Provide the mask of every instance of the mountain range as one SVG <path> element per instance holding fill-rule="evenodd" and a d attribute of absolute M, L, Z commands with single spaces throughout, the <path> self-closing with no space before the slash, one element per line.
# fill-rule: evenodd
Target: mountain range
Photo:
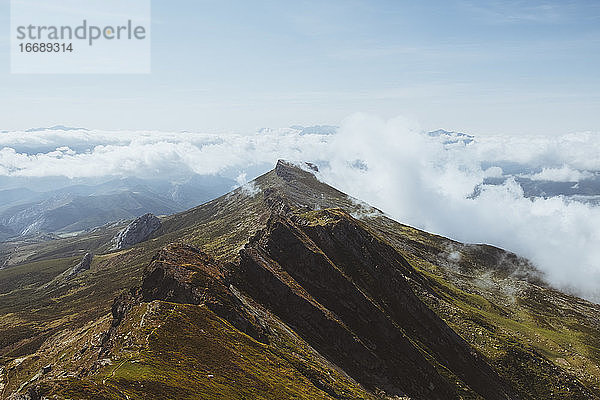
<path fill-rule="evenodd" d="M 52 190 L 38 192 L 25 187 L 19 187 L 0 191 L 0 240 L 28 238 L 46 234 L 58 235 L 75 233 L 92 229 L 108 223 L 134 218 L 139 215 L 149 212 L 160 215 L 179 212 L 228 192 L 237 183 L 233 180 L 224 177 L 195 175 L 179 182 L 171 182 L 167 180 L 146 180 L 134 178 L 115 179 L 95 184 L 75 184 Z"/>
<path fill-rule="evenodd" d="M 0 397 L 14 399 L 150 399 L 592 399 L 600 397 L 600 306 L 550 288 L 531 263 L 515 254 L 487 245 L 464 244 L 398 223 L 378 210 L 317 180 L 314 165 L 294 165 L 280 160 L 275 169 L 225 195 L 187 211 L 160 217 L 160 223 L 147 239 L 126 249 L 112 250 L 112 240 L 128 223 L 109 224 L 77 236 L 2 248 L 0 252 L 8 261 L 0 272 Z"/>

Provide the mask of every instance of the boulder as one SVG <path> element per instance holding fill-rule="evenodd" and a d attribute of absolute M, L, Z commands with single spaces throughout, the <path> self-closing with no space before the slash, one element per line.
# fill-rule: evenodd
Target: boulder
<path fill-rule="evenodd" d="M 161 224 L 159 219 L 155 215 L 148 213 L 139 217 L 133 221 L 125 228 L 116 235 L 114 239 L 115 244 L 111 250 L 123 250 L 148 239 L 153 232 L 160 228 Z"/>
<path fill-rule="evenodd" d="M 68 279 L 73 277 L 81 273 L 90 269 L 91 263 L 93 258 L 93 254 L 89 253 L 86 253 L 85 255 L 79 263 L 74 267 L 72 269 L 68 274 L 67 277 Z"/>

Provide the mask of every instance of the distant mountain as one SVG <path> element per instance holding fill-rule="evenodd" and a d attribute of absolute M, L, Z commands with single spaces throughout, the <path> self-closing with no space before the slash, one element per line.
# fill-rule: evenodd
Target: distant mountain
<path fill-rule="evenodd" d="M 0 223 L 24 236 L 45 233 L 61 233 L 82 231 L 102 225 L 108 222 L 134 218 L 147 212 L 159 214 L 169 214 L 180 210 L 181 206 L 174 202 L 150 192 L 138 192 L 127 191 L 108 195 L 84 196 L 77 196 L 69 195 L 53 197 L 40 203 L 18 206 L 5 211 L 0 218 Z"/>
<path fill-rule="evenodd" d="M 16 235 L 14 231 L 12 229 L 0 224 L 0 241 L 3 241 L 15 236 Z"/>
<path fill-rule="evenodd" d="M 0 190 L 0 212 L 4 209 L 8 208 L 9 206 L 29 201 L 40 194 L 30 189 L 24 188 L 16 188 L 10 189 Z"/>
<path fill-rule="evenodd" d="M 0 223 L 14 235 L 27 236 L 52 233 L 59 234 L 88 230 L 115 221 L 134 218 L 145 213 L 152 213 L 157 215 L 168 214 L 184 210 L 212 199 L 229 191 L 237 183 L 231 179 L 214 176 L 194 176 L 177 182 L 171 182 L 163 180 L 143 180 L 135 178 L 116 179 L 95 185 L 71 185 L 48 192 L 36 192 L 26 188 L 17 188 L 0 191 Z M 0 241 L 9 238 L 8 234 L 1 234 Z"/>
<path fill-rule="evenodd" d="M 281 160 L 274 170 L 221 197 L 187 211 L 161 218 L 160 227 L 146 240 L 127 249 L 111 251 L 112 239 L 127 223 L 106 226 L 76 237 L 0 247 L 4 268 L 0 272 L 0 381 L 3 396 L 30 398 L 146 398 L 307 399 L 498 399 L 591 399 L 600 397 L 600 353 L 596 351 L 600 338 L 600 306 L 549 288 L 541 275 L 527 260 L 493 246 L 464 244 L 403 225 L 386 217 L 382 212 L 315 179 L 315 165 L 299 167 Z M 70 279 L 64 277 L 92 253 L 91 265 Z"/>
<path fill-rule="evenodd" d="M 564 182 L 560 182 L 544 180 L 533 180 L 529 178 L 508 175 L 496 178 L 486 178 L 482 185 L 501 185 L 511 178 L 515 180 L 522 188 L 525 196 L 533 198 L 538 197 L 543 198 L 547 198 L 559 196 L 585 203 L 600 205 L 600 175 L 578 181 Z M 481 186 L 476 188 L 476 192 L 481 191 Z"/>
<path fill-rule="evenodd" d="M 319 135 L 332 135 L 338 132 L 339 127 L 335 126 L 323 125 L 318 125 L 306 127 L 295 125 L 290 128 L 298 130 L 300 135 L 314 134 Z"/>
<path fill-rule="evenodd" d="M 59 130 L 64 131 L 74 131 L 78 130 L 85 131 L 89 131 L 89 130 L 85 128 L 75 127 L 71 127 L 60 125 L 54 125 L 56 126 L 49 127 L 31 128 L 26 130 L 26 132 L 36 132 L 51 131 L 55 131 Z"/>
<path fill-rule="evenodd" d="M 305 127 L 300 125 L 294 125 L 287 128 L 282 129 L 264 128 L 258 129 L 258 133 L 261 134 L 276 132 L 284 133 L 292 133 L 301 135 L 334 135 L 340 128 L 336 126 L 324 125 L 317 125 Z"/>
<path fill-rule="evenodd" d="M 560 174 L 562 168 L 571 171 L 563 165 L 546 165 L 530 164 L 499 160 L 494 162 L 486 161 L 481 162 L 481 167 L 484 171 L 496 166 L 499 170 L 499 176 L 488 177 L 483 180 L 482 184 L 478 185 L 470 197 L 478 197 L 485 187 L 501 185 L 511 179 L 518 183 L 523 190 L 525 197 L 534 198 L 547 198 L 561 196 L 569 200 L 596 205 L 600 205 L 600 171 L 573 171 L 575 174 Z M 476 141 L 474 136 L 463 133 L 439 129 L 424 134 L 429 137 L 441 140 L 444 145 L 453 145 L 460 144 L 466 146 Z M 555 178 L 542 172 L 549 167 L 554 167 L 550 170 L 560 175 Z"/>
<path fill-rule="evenodd" d="M 184 209 L 188 209 L 218 197 L 228 192 L 238 184 L 235 180 L 215 175 L 195 175 L 179 182 L 171 182 L 164 192 L 175 202 L 181 205 Z"/>
<path fill-rule="evenodd" d="M 437 130 L 428 132 L 427 131 L 427 135 L 431 137 L 435 137 L 444 139 L 444 144 L 450 144 L 461 143 L 466 145 L 472 143 L 474 140 L 474 136 L 458 132 L 451 131 L 447 131 L 440 129 Z"/>
<path fill-rule="evenodd" d="M 482 184 L 478 185 L 475 189 L 471 197 L 477 197 L 486 186 L 494 186 L 501 185 L 511 179 L 518 183 L 522 189 L 525 197 L 534 198 L 547 198 L 560 196 L 565 199 L 595 205 L 600 205 L 600 171 L 584 171 L 587 173 L 583 177 L 575 179 L 565 179 L 565 181 L 544 179 L 540 172 L 544 169 L 536 166 L 504 161 L 498 162 L 485 162 L 481 164 L 482 169 L 486 170 L 493 167 L 497 167 L 501 169 L 501 174 L 498 176 L 488 177 L 483 180 Z"/>

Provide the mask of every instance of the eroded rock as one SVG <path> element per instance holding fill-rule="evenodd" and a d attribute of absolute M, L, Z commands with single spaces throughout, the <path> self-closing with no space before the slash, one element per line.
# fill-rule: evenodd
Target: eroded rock
<path fill-rule="evenodd" d="M 154 215 L 150 213 L 148 213 L 139 217 L 133 221 L 124 229 L 117 234 L 114 239 L 115 244 L 111 250 L 123 250 L 148 239 L 151 234 L 161 226 L 160 220 Z"/>
<path fill-rule="evenodd" d="M 81 273 L 90 269 L 93 258 L 93 254 L 89 253 L 86 253 L 85 255 L 79 263 L 74 267 L 72 269 L 67 275 L 67 279 L 69 279 Z"/>

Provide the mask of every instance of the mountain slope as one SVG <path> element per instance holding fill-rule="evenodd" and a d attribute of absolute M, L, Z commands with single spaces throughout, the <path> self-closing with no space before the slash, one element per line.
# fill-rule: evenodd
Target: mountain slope
<path fill-rule="evenodd" d="M 599 394 L 600 334 L 598 306 L 543 286 L 542 278 L 527 261 L 502 250 L 482 245 L 465 245 L 402 225 L 368 206 L 317 180 L 312 173 L 281 161 L 274 170 L 227 195 L 186 212 L 162 218 L 162 227 L 147 241 L 124 251 L 110 253 L 108 242 L 118 227 L 105 227 L 97 232 L 13 250 L 14 263 L 0 272 L 0 392 L 4 398 L 11 393 L 76 398 L 292 398 L 360 399 L 409 397 L 419 399 L 470 398 L 474 399 L 597 398 Z M 96 254 L 90 270 L 66 282 L 58 275 L 74 266 L 86 251 Z"/>

